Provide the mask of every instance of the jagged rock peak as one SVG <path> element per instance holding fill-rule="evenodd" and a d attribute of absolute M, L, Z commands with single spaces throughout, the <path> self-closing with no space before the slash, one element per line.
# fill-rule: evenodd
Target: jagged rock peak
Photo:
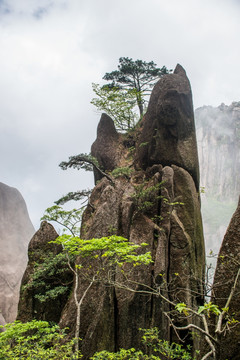
<path fill-rule="evenodd" d="M 110 137 L 118 138 L 118 134 L 115 127 L 114 123 L 111 117 L 104 113 L 101 116 L 97 129 L 97 137 L 103 136 Z"/>
<path fill-rule="evenodd" d="M 30 241 L 28 250 L 31 251 L 35 250 L 35 249 L 39 248 L 43 249 L 43 246 L 47 251 L 46 247 L 50 249 L 52 248 L 52 245 L 48 242 L 54 240 L 58 235 L 54 228 L 51 224 L 46 221 L 42 221 L 39 229 L 34 235 Z"/>
<path fill-rule="evenodd" d="M 91 150 L 91 154 L 97 159 L 100 166 L 106 171 L 111 171 L 118 166 L 119 158 L 118 150 L 119 140 L 119 135 L 116 130 L 113 120 L 107 114 L 103 113 L 99 122 L 97 130 L 97 138 L 92 145 Z M 95 172 L 95 182 L 100 180 L 101 176 Z"/>
<path fill-rule="evenodd" d="M 177 165 L 188 171 L 193 178 L 197 189 L 199 186 L 199 169 L 195 129 L 191 87 L 185 71 L 182 66 L 178 64 L 173 74 L 168 74 L 162 77 L 156 84 L 151 95 L 147 112 L 143 120 L 142 129 L 140 137 L 137 146 L 137 164 L 144 169 L 155 164 L 161 164 L 165 166 Z"/>
<path fill-rule="evenodd" d="M 186 76 L 186 72 L 184 68 L 179 64 L 177 64 L 174 71 L 174 74 L 178 74 L 184 76 Z"/>

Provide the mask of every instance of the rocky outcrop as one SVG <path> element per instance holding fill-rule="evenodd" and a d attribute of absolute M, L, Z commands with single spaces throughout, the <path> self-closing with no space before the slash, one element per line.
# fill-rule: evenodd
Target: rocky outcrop
<path fill-rule="evenodd" d="M 219 306 L 220 309 L 224 308 L 234 285 L 240 266 L 240 198 L 239 200 L 238 207 L 233 215 L 230 223 L 224 238 L 222 244 L 219 254 L 213 286 L 213 292 L 212 301 Z M 229 359 L 234 360 L 238 360 L 240 352 L 240 326 L 236 326 L 231 329 L 221 341 L 220 352 L 218 359 L 221 360 Z M 240 288 L 240 275 L 235 287 L 234 294 L 229 306 L 229 313 L 235 320 L 240 322 L 240 310 L 239 306 Z"/>
<path fill-rule="evenodd" d="M 105 170 L 112 170 L 118 165 L 118 174 L 111 182 L 105 177 L 100 180 L 93 190 L 90 200 L 91 206 L 87 207 L 83 216 L 81 236 L 88 239 L 116 234 L 127 238 L 134 243 L 146 242 L 154 260 L 154 266 L 138 267 L 130 274 L 136 283 L 136 290 L 141 288 L 140 282 L 150 286 L 159 284 L 164 276 L 169 284 L 169 296 L 172 300 L 183 301 L 192 306 L 200 304 L 203 300 L 203 292 L 202 285 L 204 277 L 205 256 L 198 188 L 199 174 L 190 85 L 184 70 L 179 64 L 173 74 L 164 76 L 155 86 L 150 100 L 149 107 L 141 126 L 131 138 L 131 149 L 129 149 L 129 135 L 117 135 L 113 129 L 113 121 L 108 117 L 106 127 L 101 117 L 96 140 L 92 148 L 92 153 Z M 82 305 L 81 312 L 81 329 L 79 334 L 82 339 L 82 351 L 87 359 L 96 351 L 102 349 L 115 350 L 120 347 L 139 347 L 141 335 L 137 329 L 159 326 L 161 338 L 174 340 L 174 336 L 163 313 L 169 306 L 160 299 L 150 295 L 128 292 L 118 288 L 113 289 L 96 284 L 90 290 Z M 71 296 L 62 314 L 60 325 L 69 327 L 73 333 L 76 320 L 76 311 L 73 296 Z M 84 288 L 82 284 L 79 288 L 79 295 L 83 293 Z M 135 154 L 132 147 L 132 143 L 136 144 Z M 127 174 L 120 171 L 129 168 Z M 108 149 L 105 155 L 105 144 Z"/>
<path fill-rule="evenodd" d="M 52 321 L 58 323 L 60 319 L 61 313 L 69 295 L 71 284 L 72 286 L 73 276 L 67 265 L 66 255 L 62 253 L 62 249 L 60 245 L 52 244 L 51 241 L 54 241 L 58 236 L 53 226 L 45 221 L 43 221 L 39 229 L 34 235 L 29 243 L 28 252 L 29 262 L 22 280 L 19 306 L 18 311 L 18 319 L 24 322 L 30 321 L 34 319 Z"/>
<path fill-rule="evenodd" d="M 27 246 L 34 232 L 33 226 L 30 220 L 25 202 L 18 190 L 0 182 L 0 313 L 0 324 L 4 324 L 4 322 L 11 322 L 16 319 L 20 285 L 23 274 L 27 265 Z"/>
<path fill-rule="evenodd" d="M 102 168 L 106 171 L 111 171 L 115 168 L 118 167 L 119 159 L 118 144 L 119 146 L 119 135 L 116 130 L 113 122 L 111 118 L 106 114 L 102 114 L 101 118 L 98 125 L 97 132 L 97 137 L 96 141 L 92 144 L 91 151 L 92 156 L 98 159 L 98 162 L 101 168 Z M 94 174 L 95 178 L 95 182 L 101 179 L 101 177 L 96 171 Z M 108 135 L 106 138 L 106 132 Z"/>
<path fill-rule="evenodd" d="M 191 88 L 185 70 L 178 64 L 174 72 L 175 73 L 162 77 L 154 87 L 149 103 L 148 109 L 143 121 L 143 128 L 137 146 L 137 150 L 138 154 L 137 161 L 140 167 L 145 169 L 150 166 L 157 163 L 167 166 L 174 164 L 183 168 L 188 171 L 194 180 L 197 190 L 199 185 L 199 172 L 197 148 L 193 109 Z"/>

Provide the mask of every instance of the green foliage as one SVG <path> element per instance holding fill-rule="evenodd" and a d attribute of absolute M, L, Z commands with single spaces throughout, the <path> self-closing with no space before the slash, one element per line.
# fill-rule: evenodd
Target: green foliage
<path fill-rule="evenodd" d="M 170 343 L 167 341 L 159 339 L 159 330 L 156 328 L 149 329 L 145 329 L 142 339 L 143 344 L 147 347 L 147 354 L 133 348 L 129 349 L 121 349 L 117 352 L 113 353 L 106 351 L 98 352 L 90 359 L 95 360 L 151 360 L 159 360 L 163 359 L 162 356 L 166 359 L 173 360 L 180 360 L 178 359 L 187 360 L 192 360 L 196 359 L 191 356 L 191 349 L 188 345 L 187 350 L 182 347 L 184 346 L 174 343 Z"/>
<path fill-rule="evenodd" d="M 189 314 L 188 310 L 189 311 L 190 310 L 186 307 L 188 306 L 184 303 L 177 303 L 175 307 L 178 312 L 180 313 L 184 313 L 185 316 L 188 316 Z"/>
<path fill-rule="evenodd" d="M 92 171 L 94 170 L 98 172 L 101 176 L 101 177 L 105 176 L 106 177 L 112 182 L 112 180 L 105 172 L 101 170 L 99 165 L 97 159 L 89 154 L 86 154 L 82 153 L 74 156 L 70 156 L 68 161 L 64 161 L 59 164 L 59 166 L 63 169 L 61 170 L 66 170 L 70 168 L 76 169 L 78 170 L 83 169 L 87 171 Z"/>
<path fill-rule="evenodd" d="M 79 170 L 79 169 L 83 169 L 87 171 L 93 171 L 94 166 L 95 167 L 99 167 L 98 163 L 96 158 L 95 158 L 89 154 L 83 153 L 81 153 L 81 154 L 69 157 L 69 161 L 64 162 L 64 161 L 59 164 L 59 165 L 63 170 L 67 170 L 69 168 L 73 168 Z"/>
<path fill-rule="evenodd" d="M 210 303 L 205 303 L 204 305 L 199 307 L 198 310 L 198 314 L 201 314 L 203 312 L 207 313 L 207 314 L 210 318 L 210 313 L 212 313 L 218 316 L 222 313 L 221 312 L 218 306 L 214 304 L 211 303 L 213 302 L 208 302 Z"/>
<path fill-rule="evenodd" d="M 111 173 L 111 175 L 115 178 L 122 176 L 126 176 L 124 177 L 129 178 L 133 172 L 134 170 L 132 168 L 126 167 L 121 167 L 114 169 Z"/>
<path fill-rule="evenodd" d="M 103 111 L 112 118 L 115 124 L 117 130 L 122 131 L 126 131 L 134 127 L 136 123 L 137 116 L 134 110 L 136 103 L 136 89 L 121 89 L 118 87 L 114 87 L 102 86 L 93 83 L 92 86 L 94 92 L 97 97 L 92 99 L 91 102 L 99 111 Z"/>
<path fill-rule="evenodd" d="M 138 211 L 146 212 L 150 210 L 156 203 L 156 201 L 161 199 L 163 197 L 160 193 L 160 189 L 162 185 L 162 182 L 158 183 L 155 185 L 148 186 L 148 183 L 145 182 L 135 187 L 135 193 L 132 197 L 133 200 L 136 207 Z"/>
<path fill-rule="evenodd" d="M 48 322 L 32 320 L 31 322 L 23 323 L 18 321 L 4 325 L 5 331 L 0 334 L 0 360 L 18 360 L 22 359 L 31 360 L 40 360 L 53 359 L 57 360 L 74 359 L 81 359 L 81 353 L 73 354 L 74 340 L 66 341 L 66 331 L 59 328 L 59 326 L 50 326 Z"/>
<path fill-rule="evenodd" d="M 160 358 L 153 355 L 147 355 L 142 352 L 143 351 L 138 351 L 133 348 L 127 350 L 125 349 L 121 349 L 117 352 L 116 353 L 112 353 L 107 351 L 102 351 L 95 354 L 94 355 L 91 359 L 94 360 L 151 360 L 160 360 Z"/>
<path fill-rule="evenodd" d="M 68 267 L 68 260 L 64 253 L 60 252 L 59 254 L 50 253 L 44 254 L 44 258 L 42 262 L 36 262 L 34 265 L 34 270 L 32 275 L 29 281 L 26 285 L 22 286 L 22 291 L 29 290 L 33 291 L 35 300 L 36 299 L 43 303 L 49 300 L 49 299 L 53 300 L 69 292 L 69 282 L 72 283 L 72 275 Z M 71 262 L 73 262 L 75 256 L 71 256 Z"/>
<path fill-rule="evenodd" d="M 65 232 L 68 231 L 73 235 L 75 236 L 80 233 L 80 224 L 82 215 L 84 208 L 84 207 L 79 208 L 81 209 L 64 210 L 61 206 L 55 205 L 51 207 L 50 207 L 45 210 L 45 213 L 41 219 L 43 221 L 48 221 L 52 222 L 53 221 L 59 224 L 64 227 L 63 231 Z"/>
<path fill-rule="evenodd" d="M 136 264 L 134 265 L 146 264 L 146 265 L 152 262 L 150 251 L 143 254 L 137 254 L 136 250 L 147 245 L 148 244 L 143 243 L 138 245 L 131 243 L 126 239 L 120 236 L 113 235 L 108 237 L 104 237 L 97 239 L 84 240 L 79 238 L 64 234 L 56 239 L 52 243 L 60 244 L 63 246 L 64 250 L 73 255 L 79 256 L 83 258 L 89 257 L 91 259 L 102 259 L 107 258 L 108 266 L 114 264 L 121 266 L 126 262 Z"/>
<path fill-rule="evenodd" d="M 63 205 L 68 202 L 73 200 L 74 201 L 82 201 L 89 197 L 91 193 L 91 190 L 81 190 L 83 191 L 70 192 L 67 194 L 61 197 L 59 200 L 55 201 L 55 204 L 58 205 Z"/>
<path fill-rule="evenodd" d="M 144 343 L 150 350 L 152 352 L 156 355 L 163 355 L 167 357 L 167 359 L 175 359 L 194 360 L 190 354 L 191 348 L 190 346 L 187 346 L 187 351 L 182 345 L 174 343 L 175 342 L 171 343 L 168 341 L 160 339 L 160 336 L 159 331 L 156 327 L 154 328 L 146 329 L 142 330 L 145 332 L 142 338 L 143 345 Z"/>
<path fill-rule="evenodd" d="M 118 70 L 113 71 L 104 75 L 103 79 L 111 82 L 106 86 L 110 87 L 122 89 L 133 89 L 136 91 L 135 93 L 137 105 L 139 109 L 140 116 L 143 116 L 144 104 L 145 101 L 144 96 L 149 93 L 149 91 L 160 77 L 170 72 L 164 65 L 162 68 L 157 68 L 155 63 L 153 61 L 147 62 L 140 60 L 135 60 L 135 61 L 131 58 L 125 57 L 121 57 L 119 60 Z"/>

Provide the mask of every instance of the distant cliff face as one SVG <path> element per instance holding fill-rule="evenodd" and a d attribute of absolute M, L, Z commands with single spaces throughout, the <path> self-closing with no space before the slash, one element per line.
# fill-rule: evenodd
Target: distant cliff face
<path fill-rule="evenodd" d="M 235 200 L 238 198 L 240 187 L 240 176 L 239 178 L 240 169 L 240 103 L 235 102 L 228 106 L 223 104 L 216 108 L 210 106 L 206 106 L 196 109 L 195 114 L 198 141 L 199 159 L 201 166 L 201 184 L 206 187 L 206 191 L 210 191 L 212 195 L 220 199 Z"/>
<path fill-rule="evenodd" d="M 19 296 L 19 290 L 22 276 L 27 264 L 27 250 L 28 244 L 34 232 L 33 226 L 30 220 L 25 202 L 23 198 L 17 189 L 8 186 L 0 182 L 0 306 L 2 321 L 10 322 L 15 320 L 17 313 L 17 308 Z"/>
<path fill-rule="evenodd" d="M 216 252 L 219 250 L 220 244 L 237 202 L 240 191 L 240 102 L 233 102 L 229 107 L 223 104 L 216 108 L 210 106 L 206 106 L 196 109 L 195 114 L 196 129 L 197 133 L 200 170 L 201 179 L 200 180 L 201 186 L 204 187 L 204 194 L 202 194 L 202 207 L 206 245 L 207 249 L 212 249 Z"/>
<path fill-rule="evenodd" d="M 106 178 L 96 177 L 99 181 L 93 190 L 90 200 L 91 206 L 88 206 L 83 216 L 81 236 L 88 239 L 110 235 L 114 233 L 125 237 L 135 244 L 146 242 L 154 260 L 154 266 L 140 268 L 133 272 L 134 281 L 152 286 L 156 282 L 161 281 L 159 274 L 164 275 L 169 283 L 169 298 L 186 302 L 189 306 L 196 305 L 203 300 L 202 282 L 204 277 L 205 256 L 198 188 L 199 174 L 196 139 L 192 105 L 192 98 L 190 85 L 184 70 L 179 64 L 174 73 L 163 77 L 154 87 L 147 112 L 140 127 L 134 133 L 127 135 L 117 134 L 112 120 L 106 115 L 102 115 L 98 128 L 97 138 L 92 147 L 92 154 L 107 171 L 118 170 L 118 176 L 114 178 L 114 173 L 110 174 L 113 178 L 113 184 Z M 169 339 L 171 330 L 163 312 L 168 309 L 168 305 L 150 295 L 135 294 L 116 288 L 103 287 L 98 284 L 91 288 L 82 306 L 80 336 L 82 340 L 82 350 L 86 358 L 98 350 L 103 349 L 115 350 L 119 347 L 139 347 L 141 335 L 137 329 L 158 326 L 162 338 Z M 69 327 L 73 333 L 76 319 L 74 299 L 72 295 L 63 311 L 60 324 Z M 197 298 L 189 294 L 189 289 L 198 294 Z M 84 289 L 81 285 L 78 293 L 83 293 Z M 120 170 L 128 168 L 127 174 Z M 182 288 L 181 292 L 173 290 Z M 170 338 L 175 339 L 172 332 Z M 141 287 L 137 284 L 136 289 Z"/>

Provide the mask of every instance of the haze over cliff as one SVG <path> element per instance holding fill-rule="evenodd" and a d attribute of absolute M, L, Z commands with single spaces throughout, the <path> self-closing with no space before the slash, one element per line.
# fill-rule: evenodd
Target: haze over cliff
<path fill-rule="evenodd" d="M 206 106 L 201 107 L 195 110 L 195 119 L 198 145 L 198 149 L 200 168 L 200 181 L 202 188 L 202 192 L 201 196 L 202 202 L 202 210 L 204 226 L 205 240 L 207 251 L 211 249 L 216 253 L 218 252 L 225 232 L 237 203 L 240 191 L 240 102 L 234 102 L 229 106 L 222 104 L 218 107 Z"/>

